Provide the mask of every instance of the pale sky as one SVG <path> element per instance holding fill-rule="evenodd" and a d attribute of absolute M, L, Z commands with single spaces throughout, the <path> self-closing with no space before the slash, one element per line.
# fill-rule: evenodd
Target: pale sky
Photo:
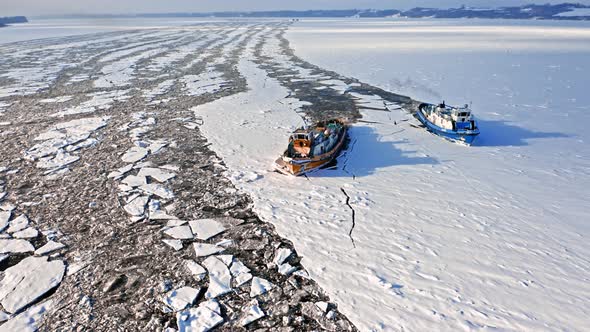
<path fill-rule="evenodd" d="M 441 0 L 306 0 L 288 1 L 282 0 L 0 0 L 0 16 L 25 15 L 83 14 L 151 13 L 186 12 L 235 11 L 252 11 L 290 9 L 295 10 L 318 9 L 351 9 L 356 8 L 395 9 L 406 9 L 419 6 L 426 7 L 456 7 L 464 4 L 470 6 L 501 6 L 518 5 L 530 3 L 545 3 L 550 2 L 555 3 L 568 2 L 565 0 L 557 1 L 537 0 Z M 578 2 L 590 5 L 590 0 L 577 0 L 572 2 Z"/>

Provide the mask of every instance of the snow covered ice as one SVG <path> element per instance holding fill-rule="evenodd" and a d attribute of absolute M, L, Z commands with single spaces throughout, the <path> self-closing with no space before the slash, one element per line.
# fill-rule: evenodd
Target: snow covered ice
<path fill-rule="evenodd" d="M 74 28 L 33 29 L 36 39 L 1 45 L 0 80 L 0 234 L 0 330 L 35 330 L 44 316 L 43 328 L 82 327 L 102 331 L 116 326 L 128 330 L 278 329 L 347 331 L 516 330 L 582 330 L 589 325 L 589 221 L 590 154 L 587 124 L 590 119 L 587 84 L 590 26 L 587 22 L 489 20 L 332 19 L 291 22 L 280 19 L 112 19 L 109 28 L 97 21 L 93 28 L 73 20 Z M 296 178 L 274 173 L 273 162 L 286 148 L 291 131 L 325 117 L 347 117 L 352 120 L 347 147 L 330 167 Z M 482 133 L 471 148 L 449 143 L 420 128 L 411 113 L 418 102 L 443 102 L 454 105 L 471 104 Z M 55 29 L 56 38 L 37 39 L 50 34 Z"/>
<path fill-rule="evenodd" d="M 427 328 L 460 329 L 472 326 L 526 329 L 577 327 L 587 324 L 582 296 L 569 303 L 570 295 L 587 289 L 584 254 L 589 251 L 583 240 L 589 229 L 582 221 L 590 217 L 587 205 L 589 137 L 583 128 L 588 121 L 588 99 L 582 83 L 590 36 L 588 26 L 568 27 L 555 22 L 373 21 L 332 20 L 295 24 L 287 34 L 298 56 L 328 69 L 427 102 L 472 103 L 483 134 L 471 149 L 447 142 L 411 125 L 413 118 L 400 107 L 390 104 L 388 113 L 371 110 L 389 104 L 372 96 L 359 96 L 363 121 L 350 128 L 352 144 L 338 161 L 338 169 L 311 173 L 308 178 L 288 178 L 265 170 L 284 149 L 290 130 L 302 124 L 296 107 L 276 102 L 291 93 L 245 59 L 238 66 L 248 79 L 251 91 L 198 107 L 194 113 L 205 121 L 200 128 L 234 175 L 262 169 L 264 177 L 254 182 L 232 176 L 235 185 L 253 195 L 256 212 L 265 220 L 272 222 L 283 236 L 293 240 L 311 277 L 325 287 L 335 303 L 362 330 L 419 330 Z M 491 44 L 488 39 L 503 38 L 508 31 L 514 31 L 517 40 Z M 357 224 L 352 232 L 351 212 L 341 189 L 348 193 Z M 444 38 L 437 42 L 424 37 L 439 28 Z M 465 31 L 469 36 L 465 42 L 444 31 Z M 327 82 L 343 92 L 348 88 L 338 80 Z M 533 81 L 543 85 L 543 94 L 529 83 Z M 534 37 L 547 30 L 547 41 Z M 558 39 L 567 39 L 569 44 L 556 47 Z M 560 288 L 550 286 L 559 279 Z"/>

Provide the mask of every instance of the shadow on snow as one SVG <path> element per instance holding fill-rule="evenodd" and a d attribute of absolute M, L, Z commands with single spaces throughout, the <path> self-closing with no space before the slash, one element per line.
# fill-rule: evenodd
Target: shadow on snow
<path fill-rule="evenodd" d="M 478 119 L 478 122 L 481 132 L 479 136 L 475 141 L 473 145 L 474 147 L 483 146 L 491 147 L 498 146 L 525 146 L 530 144 L 526 140 L 533 139 L 560 138 L 566 138 L 571 136 L 562 133 L 554 132 L 535 132 L 522 127 L 511 124 L 505 121 L 491 121 Z"/>
<path fill-rule="evenodd" d="M 308 174 L 309 177 L 351 177 L 349 176 L 361 177 L 374 174 L 376 170 L 392 166 L 407 165 L 432 165 L 439 164 L 437 160 L 431 157 L 411 156 L 416 151 L 402 151 L 395 146 L 406 142 L 401 141 L 385 141 L 381 140 L 381 136 L 376 133 L 374 128 L 366 126 L 352 126 L 349 131 L 349 141 L 347 145 L 341 152 L 337 160 L 326 167 L 322 169 Z"/>

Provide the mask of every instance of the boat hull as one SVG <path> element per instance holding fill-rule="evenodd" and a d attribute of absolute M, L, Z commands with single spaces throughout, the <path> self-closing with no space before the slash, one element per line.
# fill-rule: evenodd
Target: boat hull
<path fill-rule="evenodd" d="M 332 150 L 322 155 L 312 158 L 300 158 L 294 159 L 282 157 L 278 158 L 275 162 L 275 166 L 276 170 L 284 174 L 298 176 L 302 175 L 321 168 L 329 164 L 338 156 L 344 145 L 347 135 L 347 128 L 344 127 L 338 142 Z"/>
<path fill-rule="evenodd" d="M 479 135 L 479 131 L 455 131 L 447 129 L 442 128 L 438 126 L 427 120 L 422 112 L 422 108 L 427 104 L 422 104 L 418 109 L 416 113 L 416 117 L 427 129 L 429 131 L 434 134 L 442 137 L 453 142 L 460 143 L 468 145 L 472 145 L 474 141 L 477 137 Z"/>

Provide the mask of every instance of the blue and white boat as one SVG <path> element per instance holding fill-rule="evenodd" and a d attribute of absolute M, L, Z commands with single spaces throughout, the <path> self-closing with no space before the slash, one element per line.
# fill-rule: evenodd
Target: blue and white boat
<path fill-rule="evenodd" d="M 417 119 L 431 132 L 454 142 L 462 143 L 470 146 L 480 132 L 476 121 L 471 111 L 467 105 L 461 108 L 448 106 L 444 103 L 437 105 L 424 103 L 419 106 L 416 115 Z"/>

